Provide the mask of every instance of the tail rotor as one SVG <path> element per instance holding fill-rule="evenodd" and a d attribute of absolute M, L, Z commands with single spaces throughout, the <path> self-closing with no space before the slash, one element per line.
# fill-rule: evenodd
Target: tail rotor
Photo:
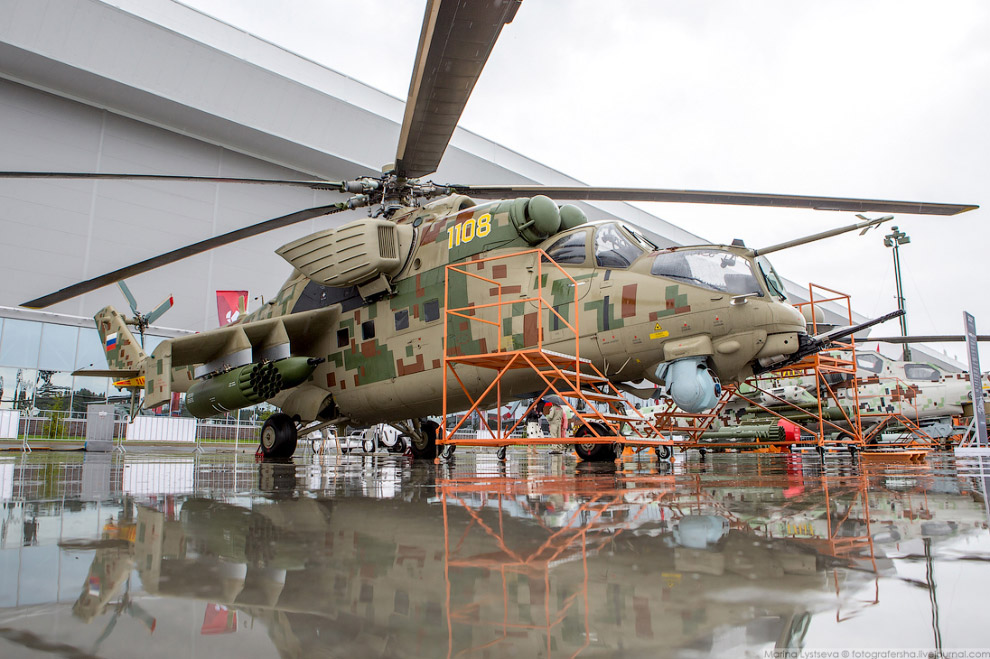
<path fill-rule="evenodd" d="M 156 320 L 160 317 L 173 306 L 173 297 L 171 294 L 150 312 L 146 314 L 142 314 L 138 309 L 136 300 L 126 284 L 122 279 L 116 283 L 127 300 L 133 314 L 133 318 L 125 318 L 125 323 L 136 327 L 139 333 L 142 349 L 144 346 L 144 340 L 145 330 Z"/>

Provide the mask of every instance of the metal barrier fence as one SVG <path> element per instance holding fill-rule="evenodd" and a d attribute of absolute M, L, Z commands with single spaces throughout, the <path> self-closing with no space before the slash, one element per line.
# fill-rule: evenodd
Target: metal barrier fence
<path fill-rule="evenodd" d="M 79 443 L 87 441 L 87 420 L 85 412 L 56 411 L 45 411 L 29 413 L 22 411 L 18 422 L 16 440 L 20 442 L 65 442 Z M 262 421 L 250 418 L 243 413 L 197 420 L 195 435 L 197 443 L 209 444 L 214 443 L 250 443 L 257 442 Z M 114 418 L 113 440 L 115 444 L 126 439 L 128 423 L 126 415 L 118 412 Z M 142 437 L 131 437 L 132 440 L 141 441 Z"/>

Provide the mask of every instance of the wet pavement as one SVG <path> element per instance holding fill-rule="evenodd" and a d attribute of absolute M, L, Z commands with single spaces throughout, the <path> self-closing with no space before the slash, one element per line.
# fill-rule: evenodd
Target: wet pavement
<path fill-rule="evenodd" d="M 990 475 L 990 463 L 938 455 L 922 465 L 857 463 L 831 457 L 824 467 L 810 456 L 718 455 L 680 457 L 673 466 L 646 460 L 597 465 L 515 449 L 503 465 L 489 452 L 459 451 L 451 465 L 434 465 L 392 455 L 299 456 L 290 464 L 256 464 L 249 456 L 46 453 L 0 455 L 0 656 L 5 657 L 370 657 L 775 656 L 772 650 L 844 649 L 848 658 L 867 650 L 990 648 L 986 609 L 990 582 L 990 534 L 981 468 Z"/>

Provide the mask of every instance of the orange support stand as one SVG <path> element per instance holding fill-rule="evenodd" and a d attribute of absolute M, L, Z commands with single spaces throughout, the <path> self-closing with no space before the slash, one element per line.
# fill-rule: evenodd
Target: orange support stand
<path fill-rule="evenodd" d="M 739 392 L 740 386 L 726 386 L 727 392 L 716 408 L 703 415 L 691 415 L 667 410 L 658 414 L 658 424 L 665 433 L 677 432 L 685 436 L 685 440 L 676 444 L 684 448 L 725 448 L 742 449 L 757 446 L 789 447 L 796 445 L 809 445 L 824 450 L 825 444 L 862 446 L 864 442 L 859 411 L 858 389 L 855 385 L 856 372 L 855 341 L 851 336 L 847 341 L 837 341 L 829 351 L 808 356 L 799 362 L 749 379 L 745 384 L 754 391 L 745 393 Z M 730 442 L 704 441 L 702 437 L 733 398 L 739 399 L 779 420 L 794 422 L 787 414 L 798 414 L 809 439 L 777 441 L 755 439 L 751 442 L 735 441 Z M 773 392 L 773 383 L 776 379 L 810 375 L 817 384 L 815 402 L 811 409 L 791 403 Z M 800 310 L 809 308 L 810 316 L 814 320 L 816 306 L 831 303 L 844 307 L 849 324 L 853 324 L 851 306 L 849 296 L 815 284 L 809 284 L 809 301 L 795 305 Z M 851 409 L 848 413 L 841 405 L 838 384 L 845 386 L 849 383 Z M 825 413 L 832 402 L 841 413 L 841 419 L 829 419 Z M 817 322 L 813 320 L 811 334 L 818 334 Z"/>
<path fill-rule="evenodd" d="M 615 443 L 643 448 L 672 444 L 653 423 L 634 408 L 614 389 L 608 379 L 587 359 L 580 357 L 580 326 L 577 282 L 542 250 L 535 249 L 446 266 L 443 392 L 443 419 L 437 444 L 500 447 L 549 443 L 586 444 Z M 529 372 L 538 394 L 535 401 L 552 394 L 560 398 L 578 422 L 589 429 L 590 434 L 580 437 L 517 438 L 512 436 L 532 409 L 532 404 L 506 429 L 500 415 L 494 428 L 481 412 L 492 407 L 499 409 L 504 405 L 503 382 L 507 375 L 521 370 Z M 535 310 L 536 325 L 526 346 L 505 345 L 502 327 L 513 318 L 512 312 L 519 304 Z M 521 296 L 518 286 L 507 286 L 498 279 L 479 274 L 482 269 L 496 264 L 500 267 L 524 267 L 537 283 L 533 295 Z M 486 342 L 478 341 L 478 352 L 468 353 L 465 345 L 451 345 L 449 333 L 453 323 L 498 335 L 498 347 L 492 351 Z M 487 286 L 494 302 L 457 307 L 450 307 L 451 289 L 454 281 L 466 285 L 471 282 Z M 549 273 L 569 280 L 573 299 L 568 303 L 573 312 L 573 320 L 569 320 L 543 294 Z M 471 406 L 451 428 L 446 427 L 448 416 L 452 411 L 449 399 L 451 388 L 451 377 Z M 491 381 L 480 393 L 461 376 L 464 367 L 494 371 Z M 566 336 L 553 341 L 554 350 L 547 349 L 544 324 L 550 318 Z M 474 416 L 479 420 L 479 436 L 474 438 L 454 437 L 466 421 Z"/>

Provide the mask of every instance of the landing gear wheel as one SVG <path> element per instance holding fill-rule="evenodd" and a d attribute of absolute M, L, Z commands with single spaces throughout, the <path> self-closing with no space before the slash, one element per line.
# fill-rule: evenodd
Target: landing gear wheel
<path fill-rule="evenodd" d="M 654 448 L 657 458 L 661 460 L 667 460 L 671 457 L 672 451 L 671 447 L 667 445 L 659 445 Z"/>
<path fill-rule="evenodd" d="M 614 444 L 583 444 L 579 443 L 575 445 L 575 449 L 580 459 L 588 462 L 612 462 L 617 458 Z M 575 437 L 584 437 L 597 435 L 603 437 L 607 437 L 612 434 L 607 427 L 602 424 L 594 423 L 595 424 L 582 425 L 575 434 Z M 592 425 L 594 428 L 594 433 L 592 430 Z"/>
<path fill-rule="evenodd" d="M 362 448 L 365 453 L 371 453 L 375 452 L 375 441 L 372 439 L 365 439 L 362 443 Z"/>
<path fill-rule="evenodd" d="M 456 449 L 456 445 L 452 444 L 445 444 L 440 452 L 441 458 L 444 460 L 450 460 L 454 455 Z"/>
<path fill-rule="evenodd" d="M 412 438 L 411 449 L 413 459 L 427 459 L 432 460 L 437 457 L 437 447 L 436 443 L 437 433 L 439 425 L 432 421 L 425 421 L 421 427 L 421 432 L 417 434 L 418 436 Z"/>
<path fill-rule="evenodd" d="M 496 456 L 499 461 L 505 461 L 507 453 L 507 447 L 503 446 L 498 447 L 496 452 Z"/>
<path fill-rule="evenodd" d="M 707 450 L 703 448 L 699 450 L 700 458 L 703 462 L 705 459 L 707 454 Z"/>
<path fill-rule="evenodd" d="M 260 441 L 263 456 L 267 459 L 281 459 L 293 457 L 297 442 L 297 430 L 294 423 L 290 417 L 282 412 L 270 416 L 265 422 L 261 430 Z"/>

